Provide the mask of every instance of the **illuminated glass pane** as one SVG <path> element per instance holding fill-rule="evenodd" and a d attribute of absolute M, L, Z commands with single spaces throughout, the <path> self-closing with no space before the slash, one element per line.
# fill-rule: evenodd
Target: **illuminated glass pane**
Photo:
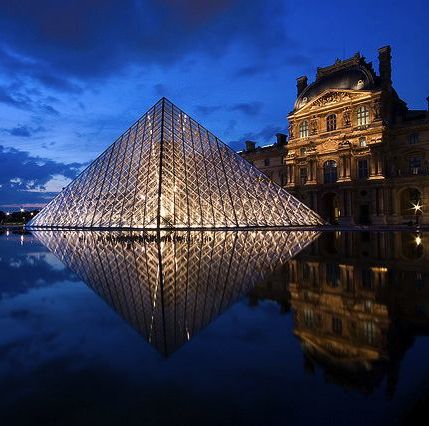
<path fill-rule="evenodd" d="M 29 227 L 123 228 L 213 228 L 315 225 L 323 223 L 319 216 L 275 183 L 269 181 L 263 173 L 243 159 L 215 136 L 163 97 L 159 102 L 155 105 L 116 141 L 79 176 L 55 198 L 29 223 Z"/>

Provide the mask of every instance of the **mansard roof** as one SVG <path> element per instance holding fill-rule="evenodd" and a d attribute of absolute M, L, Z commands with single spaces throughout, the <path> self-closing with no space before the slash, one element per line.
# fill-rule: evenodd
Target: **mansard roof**
<path fill-rule="evenodd" d="M 305 88 L 296 100 L 294 108 L 295 110 L 300 108 L 328 89 L 370 90 L 374 90 L 379 88 L 379 84 L 378 79 L 372 67 L 371 63 L 366 62 L 365 58 L 357 52 L 353 57 L 343 60 L 337 60 L 334 64 L 326 67 L 319 67 L 317 70 L 316 81 Z"/>

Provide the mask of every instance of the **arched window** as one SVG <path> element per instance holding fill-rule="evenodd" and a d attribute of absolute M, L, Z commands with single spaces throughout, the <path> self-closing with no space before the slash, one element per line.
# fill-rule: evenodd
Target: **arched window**
<path fill-rule="evenodd" d="M 335 183 L 337 180 L 337 165 L 336 161 L 332 160 L 329 160 L 324 163 L 323 167 L 324 175 L 324 183 Z"/>
<path fill-rule="evenodd" d="M 336 130 L 337 126 L 336 119 L 336 115 L 334 114 L 329 114 L 326 119 L 327 131 L 331 131 Z"/>
<path fill-rule="evenodd" d="M 308 137 L 308 124 L 307 120 L 304 120 L 299 126 L 299 137 L 302 138 Z"/>
<path fill-rule="evenodd" d="M 357 109 L 357 125 L 359 126 L 363 126 L 368 125 L 370 121 L 369 112 L 369 108 L 365 105 L 361 106 Z"/>

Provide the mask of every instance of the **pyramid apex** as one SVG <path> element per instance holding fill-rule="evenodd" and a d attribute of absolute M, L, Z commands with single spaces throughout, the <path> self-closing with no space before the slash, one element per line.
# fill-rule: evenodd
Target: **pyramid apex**
<path fill-rule="evenodd" d="M 155 105 L 124 133 L 36 216 L 30 221 L 29 226 L 58 227 L 107 228 L 219 228 L 302 225 L 315 225 L 323 222 L 317 215 L 280 187 L 274 185 L 258 170 L 248 163 L 230 148 L 165 97 L 161 97 Z"/>

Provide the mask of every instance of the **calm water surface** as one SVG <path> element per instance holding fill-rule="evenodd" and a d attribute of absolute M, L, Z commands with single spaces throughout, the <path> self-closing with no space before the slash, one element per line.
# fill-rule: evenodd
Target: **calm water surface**
<path fill-rule="evenodd" d="M 391 233 L 328 232 L 320 236 L 311 232 L 192 233 L 160 234 L 83 232 L 38 232 L 22 234 L 1 230 L 0 241 L 0 425 L 22 425 L 235 425 L 328 424 L 349 425 L 412 424 L 429 403 L 429 235 L 403 232 Z"/>

